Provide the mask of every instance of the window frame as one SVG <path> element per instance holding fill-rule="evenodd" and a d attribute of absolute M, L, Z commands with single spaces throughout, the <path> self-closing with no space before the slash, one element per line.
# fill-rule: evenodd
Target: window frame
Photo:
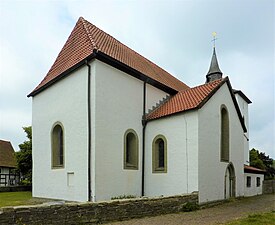
<path fill-rule="evenodd" d="M 261 185 L 261 178 L 260 177 L 256 177 L 256 187 L 260 187 Z"/>
<path fill-rule="evenodd" d="M 164 135 L 159 134 L 153 139 L 152 144 L 152 173 L 167 173 L 167 140 Z M 156 146 L 160 143 L 156 143 L 160 140 L 162 140 L 164 144 L 164 167 L 159 167 L 159 152 L 158 154 L 159 148 Z"/>
<path fill-rule="evenodd" d="M 52 126 L 51 133 L 51 168 L 54 169 L 64 169 L 65 167 L 65 137 L 64 127 L 61 122 L 57 122 Z M 61 157 L 59 156 L 54 156 L 59 154 L 55 152 L 58 150 L 56 148 L 55 150 L 54 141 L 54 129 L 58 126 L 62 127 L 61 128 L 62 134 L 62 159 L 63 163 L 62 164 L 58 164 L 54 162 L 57 161 L 53 158 L 56 157 Z"/>
<path fill-rule="evenodd" d="M 220 161 L 223 162 L 229 162 L 230 156 L 230 120 L 228 110 L 226 106 L 224 105 L 222 105 L 220 109 Z M 223 115 L 223 110 L 226 113 L 224 114 Z M 227 118 L 224 118 L 225 117 Z"/>
<path fill-rule="evenodd" d="M 246 187 L 250 188 L 251 186 L 251 176 L 247 176 L 246 179 Z"/>
<path fill-rule="evenodd" d="M 124 145 L 123 168 L 126 170 L 138 170 L 139 168 L 139 141 L 137 133 L 132 129 L 128 129 L 124 134 Z M 134 154 L 133 157 L 133 161 L 135 162 L 131 163 L 127 162 L 127 137 L 129 134 L 133 134 L 135 138 L 135 149 L 134 149 L 132 154 Z"/>

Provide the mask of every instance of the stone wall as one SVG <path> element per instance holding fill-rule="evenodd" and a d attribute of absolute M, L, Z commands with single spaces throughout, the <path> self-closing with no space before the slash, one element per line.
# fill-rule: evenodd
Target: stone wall
<path fill-rule="evenodd" d="M 275 180 L 264 180 L 263 183 L 263 194 L 269 194 L 273 193 L 274 195 L 275 191 Z"/>
<path fill-rule="evenodd" d="M 13 224 L 19 224 L 21 225 L 26 224 L 30 225 L 47 224 L 47 225 L 54 224 L 64 224 L 68 225 L 79 224 L 95 224 L 104 223 L 112 221 L 126 220 L 132 218 L 137 218 L 147 216 L 153 216 L 163 214 L 181 212 L 187 203 L 198 204 L 198 196 L 197 192 L 189 195 L 182 195 L 169 197 L 147 198 L 123 200 L 116 200 L 108 202 L 88 203 L 67 203 L 60 205 L 49 205 L 24 206 L 18 207 L 5 207 L 0 209 L 0 224 L 10 225 Z"/>

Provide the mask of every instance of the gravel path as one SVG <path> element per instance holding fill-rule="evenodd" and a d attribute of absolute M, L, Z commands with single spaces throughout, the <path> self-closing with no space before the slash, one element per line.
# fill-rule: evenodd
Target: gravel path
<path fill-rule="evenodd" d="M 110 223 L 107 225 L 171 225 L 169 224 L 178 225 L 187 225 L 216 224 L 220 224 L 236 219 L 240 218 L 245 217 L 249 214 L 264 212 L 268 212 L 275 211 L 275 194 L 270 194 L 268 195 L 263 195 L 252 197 L 240 199 L 235 199 L 230 202 L 215 206 L 216 207 L 207 208 L 192 212 L 163 215 L 154 217 L 149 217 L 138 219 L 134 219 L 127 221 L 125 221 Z"/>

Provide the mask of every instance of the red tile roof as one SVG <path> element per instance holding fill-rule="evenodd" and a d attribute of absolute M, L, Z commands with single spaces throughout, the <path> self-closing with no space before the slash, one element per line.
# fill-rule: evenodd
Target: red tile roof
<path fill-rule="evenodd" d="M 166 116 L 177 113 L 189 110 L 196 108 L 200 108 L 216 91 L 220 86 L 228 80 L 228 78 L 223 78 L 225 79 L 221 79 L 208 83 L 183 91 L 179 92 L 166 102 L 162 105 L 147 115 L 147 120 L 151 120 Z"/>
<path fill-rule="evenodd" d="M 246 165 L 244 165 L 244 169 L 246 173 L 247 172 L 251 171 L 252 173 L 252 171 L 257 172 L 263 173 L 267 171 L 265 170 L 264 170 L 250 166 Z"/>
<path fill-rule="evenodd" d="M 29 96 L 35 95 L 43 87 L 51 82 L 52 82 L 62 74 L 94 53 L 103 53 L 123 64 L 164 85 L 177 91 L 187 90 L 189 87 L 158 66 L 123 44 L 114 38 L 81 17 L 80 17 L 69 37 L 55 61 L 51 68 L 45 77 Z"/>
<path fill-rule="evenodd" d="M 10 142 L 8 141 L 0 140 L 0 167 L 4 167 L 15 168 L 16 164 L 15 156 L 14 154 L 14 150 Z"/>

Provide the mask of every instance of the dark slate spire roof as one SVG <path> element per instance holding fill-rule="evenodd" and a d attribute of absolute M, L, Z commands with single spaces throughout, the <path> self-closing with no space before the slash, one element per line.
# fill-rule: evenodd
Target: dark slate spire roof
<path fill-rule="evenodd" d="M 213 53 L 210 66 L 209 70 L 206 76 L 206 83 L 219 79 L 223 78 L 222 77 L 222 73 L 219 67 L 217 58 L 216 54 L 215 47 L 213 49 Z"/>

